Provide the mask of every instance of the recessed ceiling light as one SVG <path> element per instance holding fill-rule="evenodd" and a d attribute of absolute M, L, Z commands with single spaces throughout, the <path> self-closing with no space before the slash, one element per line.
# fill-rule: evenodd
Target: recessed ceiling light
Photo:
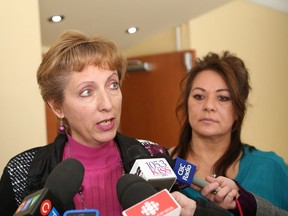
<path fill-rule="evenodd" d="M 132 34 L 136 33 L 139 29 L 136 27 L 131 27 L 126 30 L 126 31 L 128 34 Z"/>
<path fill-rule="evenodd" d="M 65 16 L 59 15 L 54 15 L 56 16 L 52 16 L 47 20 L 50 22 L 58 23 L 59 22 L 63 21 L 64 17 Z"/>

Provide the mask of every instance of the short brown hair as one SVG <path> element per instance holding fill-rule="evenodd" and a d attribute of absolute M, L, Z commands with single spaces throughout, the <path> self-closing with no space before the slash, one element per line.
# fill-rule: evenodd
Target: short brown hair
<path fill-rule="evenodd" d="M 89 36 L 78 31 L 66 31 L 60 35 L 50 49 L 44 56 L 42 62 L 39 67 L 37 73 L 37 79 L 43 100 L 46 102 L 52 98 L 57 104 L 61 104 L 64 99 L 64 89 L 67 83 L 69 75 L 71 71 L 77 71 L 81 72 L 87 65 L 94 65 L 104 69 L 118 70 L 117 71 L 120 82 L 123 80 L 125 74 L 127 62 L 126 59 L 116 44 L 110 40 L 100 36 Z"/>

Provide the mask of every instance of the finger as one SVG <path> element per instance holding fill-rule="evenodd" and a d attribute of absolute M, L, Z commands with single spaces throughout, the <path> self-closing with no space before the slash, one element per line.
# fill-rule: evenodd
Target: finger
<path fill-rule="evenodd" d="M 189 198 L 177 191 L 175 191 L 170 194 L 174 197 L 174 198 L 179 204 L 181 207 L 181 216 L 190 216 L 194 215 L 194 213 L 196 209 L 196 202 L 193 200 Z"/>
<path fill-rule="evenodd" d="M 238 194 L 239 193 L 235 190 L 231 190 L 230 192 L 226 193 L 228 191 L 225 191 L 226 195 L 225 195 L 222 200 L 222 193 L 221 196 L 217 196 L 214 198 L 216 203 L 217 203 L 222 207 L 226 209 L 234 209 L 236 207 L 236 203 L 235 200 Z M 226 190 L 226 187 L 222 192 L 224 195 L 224 190 Z"/>
<path fill-rule="evenodd" d="M 220 176 L 216 178 L 218 179 L 217 180 L 220 186 L 221 187 L 228 186 L 232 188 L 233 189 L 239 190 L 238 189 L 238 187 L 236 183 L 231 179 L 225 178 L 227 177 Z"/>
<path fill-rule="evenodd" d="M 236 200 L 235 202 L 237 195 L 238 197 L 238 192 L 236 190 L 232 190 L 231 192 L 227 194 L 227 195 L 224 199 L 224 201 L 226 208 L 231 209 L 235 209 L 236 207 Z"/>
<path fill-rule="evenodd" d="M 192 184 L 190 187 L 198 191 L 201 191 L 202 188 L 196 185 Z"/>
<path fill-rule="evenodd" d="M 215 178 L 211 176 L 208 176 L 204 179 L 207 181 L 212 183 L 213 182 L 218 182 L 217 178 Z"/>
<path fill-rule="evenodd" d="M 230 187 L 226 186 L 226 187 L 221 188 L 217 193 L 215 196 L 215 201 L 219 203 L 223 202 L 225 198 L 232 190 Z"/>
<path fill-rule="evenodd" d="M 201 194 L 205 197 L 212 193 L 219 187 L 219 183 L 218 182 L 215 182 L 211 183 L 206 186 L 201 190 Z"/>

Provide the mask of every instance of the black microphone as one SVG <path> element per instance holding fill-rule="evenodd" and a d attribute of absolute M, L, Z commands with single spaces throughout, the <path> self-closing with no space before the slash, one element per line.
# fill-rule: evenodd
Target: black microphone
<path fill-rule="evenodd" d="M 152 195 L 158 192 L 151 184 L 147 183 L 147 181 L 140 177 L 136 175 L 132 174 L 124 174 L 118 181 L 116 186 L 117 188 L 117 196 L 119 201 L 121 205 L 124 210 L 130 207 Z"/>
<path fill-rule="evenodd" d="M 32 216 L 53 215 L 57 216 L 59 215 L 63 215 L 64 211 L 69 209 L 69 205 L 73 203 L 73 199 L 75 195 L 79 189 L 82 183 L 84 176 L 84 168 L 80 161 L 72 158 L 68 158 L 57 165 L 52 171 L 48 177 L 44 186 L 44 188 L 31 194 L 26 196 L 16 211 L 13 216 L 25 216 L 27 215 Z"/>
<path fill-rule="evenodd" d="M 129 147 L 127 151 L 127 160 L 130 165 L 131 169 L 137 159 L 140 159 L 151 158 L 151 156 L 144 146 L 137 145 L 133 145 Z"/>
<path fill-rule="evenodd" d="M 163 190 L 159 192 L 149 183 L 142 178 L 136 175 L 130 174 L 125 174 L 118 180 L 117 185 L 117 196 L 120 203 L 124 211 L 122 213 L 123 216 L 153 215 L 160 215 L 179 216 L 181 211 L 181 207 L 176 201 L 170 194 L 167 189 L 163 189 Z M 196 201 L 196 209 L 194 213 L 195 216 L 217 215 L 218 216 L 228 216 L 231 214 L 227 210 L 216 205 L 211 202 L 198 198 Z"/>
<path fill-rule="evenodd" d="M 148 182 L 142 178 L 136 175 L 132 174 L 126 174 L 119 179 L 117 183 L 117 196 L 120 203 L 123 209 L 122 215 L 126 216 L 149 215 L 163 215 L 178 216 L 180 215 L 181 207 L 171 195 L 166 188 L 159 192 Z"/>

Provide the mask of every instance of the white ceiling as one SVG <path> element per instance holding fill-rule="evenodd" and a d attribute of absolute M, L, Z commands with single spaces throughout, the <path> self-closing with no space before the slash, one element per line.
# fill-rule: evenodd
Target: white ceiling
<path fill-rule="evenodd" d="M 197 16 L 224 4 L 231 0 L 39 0 L 42 43 L 43 46 L 49 47 L 60 33 L 67 29 L 76 29 L 89 34 L 99 34 L 107 36 L 116 42 L 121 48 L 125 48 L 139 42 L 148 37 L 172 28 L 184 23 Z M 65 20 L 60 23 L 52 23 L 48 22 L 48 18 L 52 15 L 60 15 L 65 15 Z M 137 26 L 140 30 L 137 34 L 129 35 L 124 31 L 131 26 Z"/>
<path fill-rule="evenodd" d="M 42 47 L 49 47 L 60 33 L 68 29 L 74 29 L 82 31 L 89 34 L 93 34 L 104 35 L 115 41 L 121 48 L 127 48 L 142 41 L 147 38 L 180 25 L 200 15 L 234 0 L 39 0 L 42 43 Z M 273 8 L 284 11 L 288 11 L 288 0 L 247 0 L 249 1 L 263 4 L 270 7 L 272 5 Z M 58 23 L 52 23 L 48 22 L 48 18 L 53 15 L 65 15 L 65 21 Z M 128 35 L 125 31 L 129 26 L 134 26 L 139 27 L 140 31 L 136 34 L 132 35 Z"/>

